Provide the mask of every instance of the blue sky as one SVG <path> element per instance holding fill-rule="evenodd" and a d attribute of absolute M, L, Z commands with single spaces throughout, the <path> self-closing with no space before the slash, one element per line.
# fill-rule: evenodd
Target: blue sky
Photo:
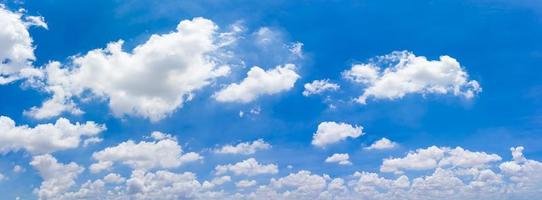
<path fill-rule="evenodd" d="M 161 1 L 2 1 L 0 24 L 8 28 L 0 32 L 0 75 L 11 81 L 0 82 L 0 150 L 0 191 L 6 199 L 210 199 L 360 199 L 391 199 L 404 198 L 495 199 L 495 194 L 504 199 L 531 199 L 542 196 L 541 158 L 542 100 L 542 7 L 538 1 L 471 0 L 395 1 L 199 1 L 195 2 Z M 150 179 L 160 173 L 172 173 L 167 176 L 194 174 L 196 184 L 166 191 L 163 187 L 153 188 L 153 184 L 186 184 L 180 180 Z M 94 189 L 101 192 L 82 194 L 86 182 L 96 184 Z M 403 176 L 409 180 L 406 187 L 396 185 Z M 435 188 L 423 187 L 439 179 L 443 180 Z M 71 129 L 57 123 L 61 118 L 67 119 Z M 382 181 L 375 181 L 367 173 L 375 173 Z M 244 168 L 240 166 L 253 161 L 259 164 Z M 238 185 L 242 181 L 255 183 L 245 187 Z M 237 151 L 225 153 L 227 144 Z M 361 96 L 367 97 L 365 102 L 355 101 Z M 138 173 L 146 174 L 147 179 L 139 177 Z M 56 105 L 48 108 L 43 102 Z"/>

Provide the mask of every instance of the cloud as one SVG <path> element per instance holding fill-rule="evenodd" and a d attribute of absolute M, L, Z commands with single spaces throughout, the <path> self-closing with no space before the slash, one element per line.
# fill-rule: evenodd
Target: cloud
<path fill-rule="evenodd" d="M 4 154 L 12 151 L 25 150 L 33 154 L 51 153 L 57 151 L 78 148 L 82 139 L 94 137 L 106 129 L 105 125 L 96 124 L 95 122 L 89 121 L 83 124 L 77 123 L 72 124 L 70 121 L 64 118 L 60 118 L 53 124 L 49 123 L 45 124 L 40 124 L 32 128 L 26 125 L 21 125 L 17 126 L 15 122 L 8 117 L 0 116 L 0 153 Z"/>
<path fill-rule="evenodd" d="M 177 141 L 167 138 L 156 141 L 143 141 L 136 143 L 131 140 L 126 141 L 119 144 L 117 146 L 109 147 L 103 150 L 93 153 L 92 158 L 98 162 L 91 165 L 90 168 L 92 172 L 96 173 L 105 170 L 110 170 L 114 163 L 117 162 L 127 165 L 132 168 L 141 170 L 161 168 L 174 168 L 186 163 L 201 160 L 201 156 L 195 152 L 183 153 L 180 145 L 178 145 Z"/>
<path fill-rule="evenodd" d="M 258 183 L 254 180 L 241 180 L 237 182 L 236 185 L 237 188 L 246 188 L 255 186 Z"/>
<path fill-rule="evenodd" d="M 9 83 L 23 77 L 28 73 L 32 72 L 32 63 L 35 59 L 33 41 L 28 30 L 31 26 L 35 26 L 47 28 L 47 25 L 44 21 L 43 17 L 35 16 L 27 16 L 23 18 L 24 13 L 21 11 L 13 12 L 9 10 L 2 4 L 0 4 L 0 26 L 3 27 L 0 31 L 0 85 Z"/>
<path fill-rule="evenodd" d="M 217 175 L 221 175 L 226 173 L 228 172 L 232 172 L 236 175 L 240 175 L 253 176 L 263 174 L 274 174 L 278 173 L 278 169 L 277 165 L 273 164 L 266 164 L 268 165 L 261 164 L 253 158 L 250 158 L 243 161 L 234 164 L 220 165 L 216 166 L 215 169 Z"/>
<path fill-rule="evenodd" d="M 314 81 L 310 83 L 306 83 L 304 86 L 305 89 L 302 94 L 305 96 L 309 96 L 315 94 L 319 94 L 328 91 L 335 91 L 339 89 L 340 87 L 339 85 L 334 83 L 330 83 L 329 80 L 325 79 L 326 80 L 314 80 Z"/>
<path fill-rule="evenodd" d="M 492 162 L 500 161 L 501 157 L 495 154 L 488 154 L 484 152 L 472 152 L 459 147 L 453 149 L 446 147 L 438 148 L 440 147 L 432 146 L 425 149 L 418 149 L 414 152 L 409 152 L 404 158 L 389 158 L 384 160 L 380 168 L 380 172 L 386 172 L 403 173 L 403 170 L 426 170 L 433 169 L 444 166 L 451 166 L 464 168 L 473 167 L 483 167 Z"/>
<path fill-rule="evenodd" d="M 84 168 L 72 162 L 68 164 L 64 164 L 60 163 L 52 156 L 48 154 L 33 157 L 32 161 L 30 163 L 31 166 L 37 170 L 40 176 L 43 180 L 39 188 L 34 191 L 40 199 L 53 199 L 57 196 L 69 190 L 73 186 L 76 184 L 75 179 L 83 172 Z"/>
<path fill-rule="evenodd" d="M 233 83 L 227 86 L 213 95 L 216 100 L 220 102 L 236 102 L 247 103 L 253 101 L 263 95 L 271 95 L 290 90 L 300 76 L 295 71 L 295 65 L 291 64 L 285 64 L 287 65 L 278 66 L 272 69 L 266 71 L 260 67 L 254 66 L 247 73 L 247 77 L 239 83 Z"/>
<path fill-rule="evenodd" d="M 353 164 L 349 161 L 349 155 L 346 153 L 342 154 L 336 153 L 331 156 L 327 158 L 326 158 L 325 162 L 328 163 L 338 163 L 340 165 L 349 165 Z"/>
<path fill-rule="evenodd" d="M 293 199 L 299 200 L 328 199 L 373 199 L 377 200 L 396 199 L 478 199 L 486 200 L 499 199 L 539 199 L 542 195 L 539 187 L 542 182 L 542 164 L 538 161 L 526 159 L 523 155 L 523 147 L 516 147 L 511 149 L 513 156 L 513 160 L 500 163 L 496 162 L 490 162 L 485 165 L 471 164 L 467 165 L 463 164 L 456 165 L 446 164 L 440 165 L 425 172 L 419 172 L 409 176 L 404 174 L 400 175 L 385 176 L 375 173 L 362 171 L 340 177 L 332 177 L 325 174 L 321 175 L 313 173 L 307 170 L 303 170 L 283 176 L 273 177 L 257 186 L 256 180 L 243 180 L 233 183 L 230 176 L 221 176 L 202 183 L 198 180 L 196 174 L 189 172 L 173 172 L 165 170 L 159 170 L 155 172 L 137 170 L 133 170 L 129 178 L 124 178 L 117 174 L 109 174 L 102 179 L 84 181 L 80 186 L 72 191 L 67 190 L 73 185 L 72 181 L 82 169 L 75 164 L 60 164 L 49 155 L 43 160 L 53 164 L 41 164 L 43 169 L 50 169 L 45 174 L 51 174 L 48 178 L 44 178 L 44 183 L 52 183 L 51 177 L 62 179 L 55 182 L 55 187 L 62 187 L 48 197 L 55 199 L 208 199 Z M 495 155 L 482 152 L 473 152 L 456 148 L 458 152 L 470 152 L 470 155 Z M 449 152 L 455 150 L 447 148 L 444 152 L 445 157 L 449 157 Z M 235 184 L 232 188 L 227 184 Z M 62 176 L 55 175 L 62 172 Z"/>
<path fill-rule="evenodd" d="M 202 185 L 203 188 L 208 189 L 212 189 L 220 185 L 222 185 L 226 183 L 231 181 L 231 177 L 229 176 L 220 176 L 222 177 L 217 177 L 210 181 L 204 181 Z"/>
<path fill-rule="evenodd" d="M 312 174 L 308 171 L 303 170 L 296 173 L 292 173 L 287 176 L 277 179 L 272 179 L 269 185 L 273 188 L 288 188 L 287 192 L 284 192 L 283 197 L 278 199 L 310 199 L 310 196 L 314 196 L 319 194 L 322 190 L 326 188 L 327 183 L 325 178 L 321 176 Z"/>
<path fill-rule="evenodd" d="M 182 106 L 184 102 L 191 100 L 194 92 L 210 84 L 215 78 L 227 75 L 230 70 L 228 66 L 220 64 L 219 55 L 221 44 L 217 26 L 212 21 L 202 18 L 195 18 L 191 20 L 184 20 L 179 23 L 176 30 L 165 34 L 153 34 L 147 41 L 137 46 L 131 51 L 123 50 L 123 40 L 109 43 L 106 48 L 92 50 L 82 55 L 73 57 L 71 66 L 60 68 L 60 64 L 50 64 L 45 68 L 46 76 L 42 89 L 54 95 L 40 107 L 34 107 L 27 114 L 39 119 L 52 117 L 73 109 L 72 97 L 81 97 L 89 92 L 92 96 L 106 100 L 114 115 L 120 117 L 126 115 L 141 116 L 156 122 Z"/>
<path fill-rule="evenodd" d="M 318 147 L 322 148 L 328 145 L 344 140 L 349 137 L 356 138 L 364 134 L 362 131 L 364 127 L 353 126 L 349 124 L 344 123 L 328 122 L 323 122 L 318 125 L 317 132 L 313 134 L 312 144 Z"/>
<path fill-rule="evenodd" d="M 219 149 L 215 149 L 214 152 L 218 154 L 241 154 L 248 155 L 256 153 L 256 151 L 261 150 L 266 150 L 272 147 L 271 146 L 271 145 L 267 143 L 262 139 L 259 139 L 252 142 L 253 143 L 248 142 L 240 143 L 234 146 L 230 145 L 223 146 L 223 147 Z"/>
<path fill-rule="evenodd" d="M 370 146 L 365 148 L 365 149 L 370 150 L 378 150 L 391 149 L 396 147 L 397 145 L 397 143 L 393 142 L 390 140 L 386 138 L 381 138 L 381 139 L 375 142 L 371 145 Z"/>
<path fill-rule="evenodd" d="M 401 98 L 408 94 L 451 94 L 455 96 L 462 96 L 468 99 L 472 98 L 482 90 L 478 82 L 474 80 L 470 80 L 467 73 L 457 60 L 449 56 L 441 56 L 439 60 L 429 60 L 425 57 L 415 55 L 411 52 L 401 51 L 378 57 L 373 62 L 353 65 L 351 69 L 343 72 L 343 77 L 356 83 L 365 85 L 363 94 L 357 98 L 358 102 L 364 104 L 368 98 L 381 99 L 388 99 L 392 100 Z"/>

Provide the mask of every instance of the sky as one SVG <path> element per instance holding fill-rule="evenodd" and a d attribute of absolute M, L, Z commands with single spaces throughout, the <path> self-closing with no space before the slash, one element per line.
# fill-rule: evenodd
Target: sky
<path fill-rule="evenodd" d="M 164 1 L 136 0 L 128 1 L 0 0 L 0 88 L 0 193 L 4 199 L 331 199 L 542 199 L 542 47 L 542 3 L 538 0 L 491 0 L 335 1 L 331 0 L 299 1 L 250 1 L 238 0 Z"/>

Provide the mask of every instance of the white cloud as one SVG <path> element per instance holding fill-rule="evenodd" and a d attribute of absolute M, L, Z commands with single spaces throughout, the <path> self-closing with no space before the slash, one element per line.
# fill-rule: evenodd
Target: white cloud
<path fill-rule="evenodd" d="M 10 11 L 2 4 L 0 4 L 0 27 L 3 27 L 0 30 L 0 85 L 9 83 L 18 79 L 19 79 L 32 68 L 32 63 L 35 59 L 33 41 L 28 30 L 30 26 L 39 26 L 47 28 L 47 24 L 44 22 L 43 17 L 33 16 L 26 16 L 23 20 L 23 15 L 22 11 L 14 12 Z"/>
<path fill-rule="evenodd" d="M 349 155 L 346 153 L 342 154 L 338 153 L 336 153 L 331 156 L 327 158 L 326 158 L 325 162 L 328 163 L 338 163 L 340 165 L 349 165 L 353 164 L 349 161 Z"/>
<path fill-rule="evenodd" d="M 313 134 L 312 144 L 319 147 L 324 147 L 331 144 L 344 140 L 349 137 L 356 138 L 364 134 L 362 131 L 364 127 L 353 126 L 349 124 L 344 123 L 328 122 L 323 122 L 318 125 L 317 132 Z"/>
<path fill-rule="evenodd" d="M 227 86 L 213 95 L 216 100 L 222 102 L 237 102 L 246 103 L 254 100 L 263 95 L 271 95 L 290 90 L 300 76 L 295 71 L 295 65 L 291 64 L 286 64 L 266 71 L 260 67 L 254 66 L 247 73 L 247 77 L 239 83 L 233 83 Z"/>
<path fill-rule="evenodd" d="M 339 89 L 341 87 L 337 84 L 329 82 L 330 81 L 326 79 L 324 80 L 314 80 L 314 81 L 310 83 L 306 83 L 304 86 L 305 89 L 302 94 L 305 96 L 309 96 L 315 94 L 319 94 L 328 91 L 335 91 Z"/>
<path fill-rule="evenodd" d="M 236 185 L 237 188 L 247 188 L 255 186 L 258 183 L 254 180 L 241 180 L 237 182 Z"/>
<path fill-rule="evenodd" d="M 196 174 L 189 172 L 178 173 L 162 170 L 154 172 L 134 170 L 129 178 L 125 180 L 119 175 L 108 175 L 102 179 L 84 182 L 80 187 L 72 192 L 61 189 L 63 192 L 55 194 L 54 199 L 203 199 L 207 200 L 212 199 L 293 199 L 297 200 L 366 199 L 382 200 L 389 199 L 479 199 L 483 200 L 504 199 L 540 199 L 542 195 L 540 188 L 542 181 L 542 163 L 523 157 L 523 147 L 512 148 L 513 160 L 501 163 L 491 162 L 483 165 L 452 161 L 456 164 L 442 164 L 426 172 L 418 172 L 409 177 L 407 175 L 385 176 L 375 173 L 361 171 L 353 174 L 335 178 L 325 174 L 319 175 L 303 170 L 283 176 L 271 178 L 268 184 L 256 186 L 256 180 L 241 180 L 235 183 L 231 183 L 231 177 L 227 176 L 217 177 L 210 181 L 205 181 L 201 184 L 197 179 Z M 470 156 L 479 154 L 494 155 L 483 152 L 473 152 L 456 148 L 457 154 L 470 152 Z M 444 157 L 452 157 L 450 152 L 455 149 L 444 150 Z M 66 173 L 73 177 L 73 173 Z"/>
<path fill-rule="evenodd" d="M 386 138 L 381 138 L 381 139 L 375 142 L 371 145 L 370 146 L 365 148 L 365 149 L 370 150 L 376 150 L 391 149 L 396 147 L 397 145 L 397 143 L 393 142 L 390 140 Z"/>
<path fill-rule="evenodd" d="M 1 173 L 0 174 L 0 182 L 1 182 L 7 179 L 7 177 Z"/>
<path fill-rule="evenodd" d="M 278 173 L 278 169 L 277 165 L 273 164 L 266 164 L 268 165 L 261 164 L 253 158 L 250 158 L 243 161 L 234 164 L 220 165 L 216 166 L 215 169 L 217 175 L 219 175 L 224 174 L 228 172 L 232 172 L 236 175 L 242 175 L 253 176 L 263 174 L 274 174 Z"/>
<path fill-rule="evenodd" d="M 200 189 L 201 185 L 196 179 L 195 174 L 188 172 L 180 173 L 178 174 L 166 171 L 158 171 L 154 173 L 135 170 L 132 174 L 130 178 L 126 181 L 128 196 L 137 199 L 189 199 L 194 197 Z"/>
<path fill-rule="evenodd" d="M 203 158 L 198 154 L 193 152 L 183 153 L 180 145 L 178 145 L 177 141 L 167 138 L 161 140 L 148 142 L 144 141 L 137 143 L 131 140 L 123 142 L 116 146 L 106 148 L 104 150 L 93 153 L 92 158 L 98 162 L 91 165 L 90 168 L 92 172 L 96 173 L 105 170 L 109 170 L 115 162 L 118 162 L 130 166 L 131 168 L 145 170 L 145 169 L 164 168 L 174 168 L 186 163 L 196 161 Z"/>
<path fill-rule="evenodd" d="M 124 178 L 118 174 L 114 173 L 110 173 L 104 177 L 103 180 L 108 183 L 121 183 L 125 182 L 125 178 Z"/>
<path fill-rule="evenodd" d="M 83 172 L 84 168 L 72 162 L 68 164 L 64 164 L 60 163 L 52 156 L 48 154 L 44 154 L 46 155 L 34 156 L 30 164 L 30 165 L 37 170 L 39 174 L 43 179 L 43 181 L 38 189 L 34 190 L 40 199 L 52 199 L 57 196 L 69 190 L 76 183 L 75 180 L 79 174 Z"/>
<path fill-rule="evenodd" d="M 266 150 L 272 147 L 271 146 L 271 145 L 267 143 L 262 139 L 259 139 L 252 142 L 253 143 L 247 142 L 240 143 L 234 146 L 230 145 L 223 146 L 223 147 L 219 149 L 215 149 L 214 152 L 220 154 L 241 154 L 248 155 L 256 153 L 256 151 L 261 150 Z"/>
<path fill-rule="evenodd" d="M 429 60 L 425 57 L 421 56 L 417 56 L 410 52 L 403 51 L 401 52 L 394 52 L 390 54 L 376 58 L 374 62 L 353 65 L 351 69 L 342 73 L 344 77 L 354 82 L 364 84 L 366 87 L 357 101 L 365 105 L 367 98 L 382 99 L 397 99 L 409 94 L 451 94 L 455 96 L 462 96 L 466 98 L 471 98 L 482 90 L 477 81 L 473 80 L 469 80 L 469 76 L 457 60 L 449 56 L 441 56 L 439 60 Z"/>
<path fill-rule="evenodd" d="M 288 176 L 277 179 L 272 179 L 270 182 L 270 186 L 274 188 L 285 188 L 290 189 L 282 194 L 284 196 L 280 199 L 308 199 L 311 197 L 318 197 L 321 191 L 326 188 L 327 183 L 325 178 L 319 175 L 311 174 L 311 172 L 302 170 L 296 173 L 289 174 Z"/>
<path fill-rule="evenodd" d="M 77 123 L 72 124 L 69 120 L 62 118 L 58 119 L 54 124 L 40 124 L 32 128 L 28 126 L 24 125 L 17 126 L 13 120 L 4 116 L 0 116 L 0 153 L 6 153 L 12 151 L 25 150 L 33 154 L 49 153 L 61 150 L 72 149 L 76 148 L 80 145 L 82 138 L 87 138 L 94 137 L 106 129 L 104 125 L 100 125 L 90 121 L 83 124 Z"/>
<path fill-rule="evenodd" d="M 418 149 L 414 152 L 409 152 L 404 158 L 389 158 L 384 160 L 380 168 L 380 172 L 386 172 L 403 173 L 403 170 L 427 170 L 445 166 L 451 166 L 464 168 L 475 167 L 483 167 L 492 162 L 500 161 L 501 157 L 495 154 L 488 154 L 484 152 L 473 152 L 457 147 L 454 150 L 447 147 L 440 148 L 435 146 L 432 146 L 425 149 Z"/>
<path fill-rule="evenodd" d="M 164 34 L 154 34 L 144 43 L 139 45 L 129 52 L 122 49 L 123 45 L 123 40 L 109 43 L 105 49 L 98 49 L 92 50 L 80 56 L 73 57 L 72 66 L 62 68 L 50 64 L 45 70 L 47 76 L 43 87 L 46 92 L 53 93 L 53 97 L 45 102 L 41 107 L 34 107 L 26 114 L 38 118 L 46 118 L 58 115 L 63 112 L 73 110 L 72 97 L 82 97 L 87 90 L 95 97 L 107 100 L 110 108 L 115 116 L 131 115 L 144 117 L 154 121 L 160 120 L 180 107 L 187 101 L 191 100 L 194 92 L 210 84 L 215 78 L 229 74 L 229 67 L 220 64 L 219 57 L 220 46 L 221 42 L 217 32 L 218 27 L 211 21 L 203 18 L 195 18 L 191 20 L 180 21 L 175 31 Z"/>
<path fill-rule="evenodd" d="M 217 177 L 210 181 L 204 181 L 202 185 L 203 188 L 206 189 L 212 189 L 216 187 L 224 184 L 231 181 L 231 177 L 229 176 L 220 176 L 222 177 Z"/>

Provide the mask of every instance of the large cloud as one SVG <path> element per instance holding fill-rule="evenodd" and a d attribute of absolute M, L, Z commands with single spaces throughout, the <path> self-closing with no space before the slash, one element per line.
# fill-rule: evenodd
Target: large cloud
<path fill-rule="evenodd" d="M 469 76 L 456 59 L 445 55 L 440 57 L 440 60 L 429 60 L 425 57 L 421 56 L 417 56 L 410 52 L 403 51 L 401 52 L 394 52 L 385 56 L 377 57 L 373 62 L 353 65 L 351 69 L 342 73 L 344 77 L 356 83 L 362 84 L 366 86 L 362 95 L 358 97 L 357 101 L 365 105 L 367 98 L 382 99 L 397 99 L 409 94 L 451 94 L 455 96 L 462 96 L 466 98 L 472 98 L 476 94 L 480 92 L 481 88 L 478 82 L 474 80 L 469 80 Z"/>
<path fill-rule="evenodd" d="M 32 128 L 25 125 L 17 126 L 15 122 L 8 117 L 0 116 L 0 153 L 6 153 L 12 151 L 25 150 L 33 154 L 49 153 L 61 150 L 72 149 L 76 148 L 80 145 L 82 138 L 92 138 L 105 130 L 105 126 L 97 124 L 91 121 L 82 124 L 78 123 L 72 124 L 69 120 L 62 118 L 58 119 L 54 124 L 40 124 Z"/>
<path fill-rule="evenodd" d="M 92 50 L 82 56 L 75 56 L 71 67 L 61 68 L 59 63 L 51 63 L 44 69 L 46 82 L 43 86 L 44 90 L 53 94 L 52 98 L 48 100 L 40 107 L 35 107 L 26 113 L 36 118 L 46 118 L 56 116 L 63 112 L 75 110 L 71 97 L 82 97 L 87 90 L 94 96 L 107 100 L 114 115 L 118 116 L 129 115 L 141 116 L 155 121 L 161 119 L 181 106 L 192 98 L 193 92 L 210 84 L 214 78 L 229 74 L 229 67 L 220 64 L 216 57 L 217 51 L 221 48 L 222 42 L 217 31 L 218 27 L 211 21 L 203 18 L 196 18 L 192 20 L 185 20 L 180 22 L 175 31 L 160 35 L 154 34 L 144 43 L 136 47 L 131 51 L 123 50 L 123 41 L 112 42 L 108 44 L 106 48 Z"/>
<path fill-rule="evenodd" d="M 285 91 L 287 91 L 292 88 L 299 77 L 295 70 L 295 65 L 291 64 L 286 64 L 266 71 L 261 68 L 256 66 L 251 68 L 249 72 L 247 72 L 247 77 L 239 83 L 232 83 L 220 91 L 214 94 L 214 98 L 218 101 L 223 102 L 240 102 L 245 103 L 250 102 L 263 95 L 270 95 L 279 93 Z"/>
<path fill-rule="evenodd" d="M 131 168 L 143 170 L 158 168 L 174 168 L 186 163 L 196 161 L 203 158 L 195 152 L 183 153 L 181 146 L 176 142 L 178 141 L 168 138 L 162 138 L 161 140 L 155 141 L 142 141 L 136 144 L 134 141 L 130 140 L 94 153 L 91 157 L 99 162 L 92 164 L 90 168 L 92 172 L 99 172 L 103 170 L 110 170 L 113 164 L 117 162 L 130 166 Z"/>
<path fill-rule="evenodd" d="M 34 16 L 29 16 L 23 17 L 23 12 L 13 12 L 9 10 L 2 4 L 0 4 L 0 30 L 0 85 L 9 83 L 22 77 L 26 76 L 33 71 L 32 68 L 32 63 L 35 59 L 33 41 L 28 30 L 30 26 L 37 26 L 47 28 L 47 26 L 42 17 Z"/>

